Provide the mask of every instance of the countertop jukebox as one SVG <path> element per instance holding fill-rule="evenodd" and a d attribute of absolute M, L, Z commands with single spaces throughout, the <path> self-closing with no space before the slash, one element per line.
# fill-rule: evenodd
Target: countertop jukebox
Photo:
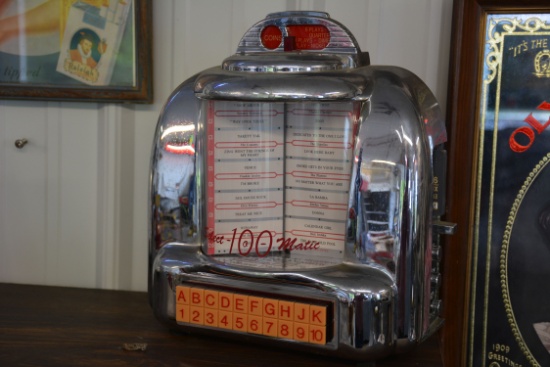
<path fill-rule="evenodd" d="M 362 52 L 350 31 L 323 12 L 283 12 L 270 14 L 247 31 L 233 56 L 185 81 L 173 92 L 160 115 L 153 149 L 150 206 L 149 297 L 156 317 L 172 328 L 226 336 L 240 341 L 270 343 L 278 348 L 290 348 L 359 360 L 372 360 L 407 350 L 431 334 L 439 325 L 439 234 L 452 232 L 453 225 L 439 220 L 444 210 L 445 151 L 446 131 L 439 105 L 426 85 L 409 71 L 393 66 L 370 66 L 368 53 Z"/>

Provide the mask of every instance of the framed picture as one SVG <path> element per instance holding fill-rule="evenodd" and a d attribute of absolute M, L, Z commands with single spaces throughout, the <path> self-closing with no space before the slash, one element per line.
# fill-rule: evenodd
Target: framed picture
<path fill-rule="evenodd" d="M 450 241 L 446 254 L 444 287 L 451 290 L 446 296 L 445 317 L 449 327 L 443 331 L 443 353 L 448 364 L 475 367 L 550 366 L 550 48 L 550 3 L 546 0 L 455 0 L 448 110 L 450 136 L 449 157 L 449 217 L 458 223 L 458 233 Z"/>
<path fill-rule="evenodd" d="M 152 102 L 151 2 L 146 0 L 0 0 L 0 99 L 30 99 L 148 103 Z"/>

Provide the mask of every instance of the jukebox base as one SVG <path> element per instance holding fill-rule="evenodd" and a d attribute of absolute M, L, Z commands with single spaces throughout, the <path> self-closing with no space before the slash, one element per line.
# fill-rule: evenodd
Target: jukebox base
<path fill-rule="evenodd" d="M 393 353 L 407 350 L 421 341 L 407 337 L 401 337 L 398 330 L 411 325 L 402 325 L 396 312 L 397 295 L 395 285 L 389 274 L 366 264 L 346 263 L 328 267 L 298 271 L 267 272 L 256 269 L 238 269 L 216 262 L 202 253 L 198 246 L 169 244 L 161 249 L 155 261 L 150 294 L 152 306 L 158 319 L 174 329 L 212 335 L 226 336 L 234 340 L 277 345 L 281 347 L 366 361 L 381 358 Z"/>

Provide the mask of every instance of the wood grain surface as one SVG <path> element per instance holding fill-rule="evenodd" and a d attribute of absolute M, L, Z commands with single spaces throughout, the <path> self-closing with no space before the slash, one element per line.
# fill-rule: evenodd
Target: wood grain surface
<path fill-rule="evenodd" d="M 375 363 L 357 362 L 289 351 L 251 344 L 238 344 L 230 340 L 179 333 L 170 331 L 156 320 L 149 305 L 146 293 L 73 288 L 4 284 L 0 284 L 0 366 L 121 366 L 180 366 L 184 367 L 249 366 L 269 367 L 274 366 L 310 366 L 321 367 L 358 366 L 365 367 L 406 366 L 442 367 L 437 338 L 431 338 L 409 353 L 390 357 Z M 146 346 L 146 350 L 140 350 L 140 346 Z M 127 350 L 137 346 L 138 350 Z"/>

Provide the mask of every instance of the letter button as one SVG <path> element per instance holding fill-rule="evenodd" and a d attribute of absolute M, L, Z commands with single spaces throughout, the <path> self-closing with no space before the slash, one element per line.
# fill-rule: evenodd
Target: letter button
<path fill-rule="evenodd" d="M 219 292 L 217 291 L 207 289 L 205 290 L 204 291 L 204 300 L 205 306 L 206 308 L 217 309 L 218 307 L 218 298 Z"/>
<path fill-rule="evenodd" d="M 233 293 L 225 292 L 221 292 L 220 291 L 218 300 L 219 304 L 219 309 L 227 311 L 233 311 L 233 298 L 234 294 Z"/>
<path fill-rule="evenodd" d="M 278 303 L 279 301 L 275 299 L 265 298 L 264 297 L 263 306 L 263 316 L 266 317 L 277 317 Z"/>
<path fill-rule="evenodd" d="M 262 316 L 263 312 L 262 310 L 263 302 L 263 298 L 259 297 L 252 296 L 248 296 L 248 313 L 252 315 L 261 316 Z"/>
<path fill-rule="evenodd" d="M 325 306 L 310 305 L 310 323 L 313 325 L 317 325 L 322 326 L 326 325 L 326 321 L 327 317 L 326 308 Z"/>
<path fill-rule="evenodd" d="M 195 306 L 204 307 L 204 289 L 198 288 L 191 288 L 190 291 L 190 299 L 191 305 Z"/>
<path fill-rule="evenodd" d="M 248 296 L 247 296 L 240 294 L 234 294 L 233 301 L 233 308 L 234 312 L 243 313 L 248 313 Z"/>
<path fill-rule="evenodd" d="M 310 322 L 309 317 L 310 309 L 310 305 L 302 303 L 295 303 L 294 306 L 294 321 L 302 323 L 309 324 Z"/>
<path fill-rule="evenodd" d="M 294 320 L 294 302 L 286 301 L 279 300 L 278 305 L 278 318 L 283 320 L 292 321 Z"/>
<path fill-rule="evenodd" d="M 176 303 L 179 304 L 189 304 L 190 297 L 189 295 L 190 291 L 190 287 L 182 286 L 177 286 L 176 289 Z"/>

